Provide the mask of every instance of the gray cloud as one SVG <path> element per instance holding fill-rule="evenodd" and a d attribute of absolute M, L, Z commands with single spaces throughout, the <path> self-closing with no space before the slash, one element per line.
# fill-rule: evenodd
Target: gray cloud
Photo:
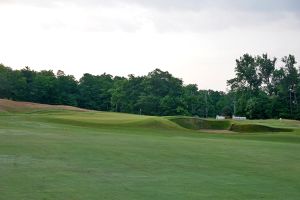
<path fill-rule="evenodd" d="M 153 0 L 94 0 L 35 0 L 0 0 L 0 3 L 13 4 L 21 4 L 46 6 L 57 5 L 61 3 L 69 3 L 76 4 L 84 6 L 92 6 L 99 5 L 97 6 L 109 5 L 111 6 L 123 4 L 124 5 L 133 5 L 131 4 L 165 10 L 200 10 L 206 8 L 216 8 L 228 10 L 235 10 L 260 11 L 264 12 L 271 11 L 281 11 L 296 12 L 300 12 L 300 0 L 213 0 L 215 1 L 209 0 Z"/>
<path fill-rule="evenodd" d="M 132 6 L 146 10 L 146 12 L 135 17 L 146 19 L 144 23 L 152 23 L 158 31 L 205 31 L 222 30 L 235 27 L 242 28 L 249 28 L 253 27 L 258 28 L 266 26 L 280 26 L 284 25 L 286 29 L 298 29 L 300 22 L 300 0 L 207 0 L 108 0 L 52 0 L 0 0 L 0 3 L 11 4 L 18 4 L 34 6 L 51 7 L 57 7 L 73 5 L 81 7 L 91 7 L 94 9 L 107 7 L 111 9 L 115 8 L 122 9 Z M 132 18 L 124 18 L 121 16 L 107 17 L 109 18 L 96 16 L 90 18 L 94 23 L 89 26 L 84 26 L 87 30 L 102 31 L 120 30 L 129 31 L 135 31 L 140 29 L 144 24 Z M 56 21 L 55 23 L 50 22 L 48 26 L 53 27 L 57 24 L 60 25 L 64 24 L 67 26 L 69 22 L 64 22 Z"/>
<path fill-rule="evenodd" d="M 0 41 L 1 45 L 0 54 L 6 64 L 13 66 L 21 66 L 25 64 L 31 66 L 63 66 L 79 76 L 81 72 L 100 73 L 113 70 L 118 74 L 121 70 L 126 74 L 129 68 L 134 73 L 146 73 L 154 66 L 166 66 L 168 70 L 182 77 L 190 83 L 198 82 L 201 88 L 210 87 L 217 89 L 224 89 L 224 84 L 232 75 L 235 58 L 246 52 L 256 55 L 267 52 L 279 58 L 289 53 L 299 56 L 300 50 L 300 0 L 0 0 L 0 24 L 1 34 Z M 210 79 L 212 75 L 216 79 Z"/>
<path fill-rule="evenodd" d="M 127 0 L 119 2 L 129 2 L 145 6 L 148 6 L 160 9 L 173 10 L 200 10 L 208 8 L 214 8 L 228 10 L 238 10 L 247 11 L 264 12 L 281 11 L 300 12 L 300 0 L 212 0 L 163 0 L 165 1 L 157 0 Z"/>

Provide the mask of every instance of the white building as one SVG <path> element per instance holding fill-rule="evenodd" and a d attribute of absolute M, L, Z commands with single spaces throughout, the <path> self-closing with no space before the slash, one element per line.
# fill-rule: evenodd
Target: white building
<path fill-rule="evenodd" d="M 247 120 L 247 118 L 246 117 L 242 117 L 236 116 L 233 115 L 232 119 L 235 120 Z"/>
<path fill-rule="evenodd" d="M 225 120 L 225 118 L 226 117 L 222 116 L 217 115 L 216 118 L 218 120 Z"/>

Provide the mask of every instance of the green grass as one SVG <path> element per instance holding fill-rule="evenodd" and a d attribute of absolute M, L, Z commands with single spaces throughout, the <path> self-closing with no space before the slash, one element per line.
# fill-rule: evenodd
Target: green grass
<path fill-rule="evenodd" d="M 170 116 L 172 117 L 166 117 L 166 118 L 182 127 L 193 130 L 209 129 L 214 130 L 228 130 L 236 132 L 244 133 L 246 132 L 250 133 L 257 132 L 289 132 L 293 131 L 293 128 L 289 127 L 290 128 L 285 127 L 282 123 L 278 127 L 278 121 L 276 124 L 274 120 L 273 119 L 272 123 L 261 123 L 261 121 L 251 121 L 247 120 L 245 121 L 223 120 L 205 119 L 190 117 Z"/>
<path fill-rule="evenodd" d="M 291 132 L 294 130 L 290 128 L 282 128 L 274 127 L 258 124 L 232 124 L 230 128 L 231 131 L 240 132 L 247 132 L 251 133 L 252 132 L 256 133 L 261 132 Z"/>
<path fill-rule="evenodd" d="M 163 199 L 169 200 L 190 199 L 234 199 L 238 200 L 245 199 L 300 199 L 300 123 L 295 121 L 281 120 L 238 122 L 242 124 L 261 124 L 267 126 L 283 128 L 293 128 L 294 132 L 262 132 L 222 134 L 211 134 L 189 129 L 188 125 L 184 128 L 170 118 L 141 116 L 125 114 L 98 112 L 83 112 L 56 110 L 44 110 L 35 112 L 19 113 L 0 113 L 0 199 L 8 200 L 75 199 L 105 199 L 144 200 Z M 225 124 L 221 126 L 216 125 L 212 127 L 223 128 L 229 124 Z"/>
<path fill-rule="evenodd" d="M 226 130 L 230 129 L 231 123 L 229 120 L 221 120 L 203 119 L 191 117 L 178 117 L 174 116 L 176 117 L 168 117 L 166 118 L 185 128 L 194 130 L 205 129 L 222 130 Z"/>

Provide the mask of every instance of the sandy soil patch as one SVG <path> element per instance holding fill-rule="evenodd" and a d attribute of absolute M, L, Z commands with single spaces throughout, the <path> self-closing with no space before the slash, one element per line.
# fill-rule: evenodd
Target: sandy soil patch
<path fill-rule="evenodd" d="M 0 111 L 8 111 L 12 110 L 16 111 L 24 109 L 58 109 L 63 110 L 82 111 L 88 111 L 85 109 L 83 109 L 71 106 L 57 105 L 53 105 L 43 104 L 28 102 L 21 102 L 4 99 L 0 99 Z"/>

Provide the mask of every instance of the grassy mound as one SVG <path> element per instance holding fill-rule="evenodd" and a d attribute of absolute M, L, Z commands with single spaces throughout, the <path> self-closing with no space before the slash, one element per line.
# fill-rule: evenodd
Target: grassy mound
<path fill-rule="evenodd" d="M 24 102 L 18 102 L 4 99 L 0 99 L 0 113 L 23 113 L 40 115 L 39 119 L 40 121 L 57 123 L 83 127 L 106 128 L 131 128 L 156 129 L 181 130 L 185 129 L 196 130 L 206 129 L 207 130 L 224 130 L 238 132 L 291 132 L 294 127 L 287 128 L 287 122 L 283 121 L 258 121 L 243 121 L 239 122 L 228 120 L 200 119 L 201 118 L 179 116 L 163 117 L 144 116 L 138 115 L 120 113 L 104 112 L 94 111 L 82 109 L 70 106 L 52 105 Z M 298 122 L 293 122 L 298 126 Z"/>
<path fill-rule="evenodd" d="M 34 114 L 30 116 L 39 115 L 39 121 L 45 122 L 49 122 L 74 126 L 82 127 L 105 128 L 137 128 L 156 129 L 183 130 L 183 128 L 177 124 L 165 118 L 161 117 L 144 116 L 138 115 L 121 113 L 105 112 L 88 110 L 70 106 L 41 104 L 28 102 L 20 102 L 9 100 L 4 99 L 0 99 L 0 113 L 10 113 L 15 114 L 19 113 L 26 114 Z"/>
<path fill-rule="evenodd" d="M 231 131 L 244 133 L 249 132 L 292 132 L 293 130 L 294 129 L 286 128 L 272 127 L 270 126 L 258 124 L 254 124 L 249 121 L 243 122 L 237 122 L 229 120 L 222 120 L 204 119 L 189 117 L 168 117 L 169 120 L 185 128 L 195 130 L 207 129 L 216 130 L 227 130 Z"/>
<path fill-rule="evenodd" d="M 230 128 L 231 131 L 240 132 L 290 132 L 294 131 L 292 129 L 284 128 L 277 128 L 263 125 L 255 124 L 232 124 Z"/>
<path fill-rule="evenodd" d="M 139 128 L 148 129 L 156 129 L 183 130 L 183 128 L 177 124 L 170 121 L 164 118 L 160 117 L 155 117 L 143 116 L 127 114 L 120 113 L 102 112 L 83 112 L 79 114 L 75 112 L 69 112 L 71 111 L 63 113 L 54 113 L 45 115 L 39 119 L 40 121 L 49 122 L 74 126 L 84 127 L 103 128 L 118 128 L 116 129 L 128 128 L 141 129 Z"/>
<path fill-rule="evenodd" d="M 60 110 L 79 111 L 87 111 L 87 110 L 75 107 L 70 106 L 58 105 L 51 105 L 43 104 L 28 102 L 21 102 L 4 99 L 0 99 L 0 112 L 7 112 L 14 113 L 23 112 L 21 113 L 28 112 L 40 112 L 50 110 L 56 110 L 56 111 Z"/>
<path fill-rule="evenodd" d="M 203 129 L 222 130 L 227 130 L 230 128 L 231 124 L 232 123 L 228 120 L 209 120 L 197 118 L 189 117 L 169 117 L 168 119 L 173 122 L 185 128 L 195 130 Z"/>

